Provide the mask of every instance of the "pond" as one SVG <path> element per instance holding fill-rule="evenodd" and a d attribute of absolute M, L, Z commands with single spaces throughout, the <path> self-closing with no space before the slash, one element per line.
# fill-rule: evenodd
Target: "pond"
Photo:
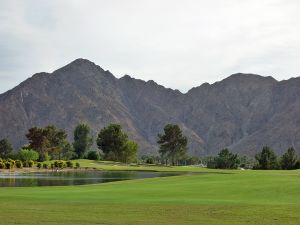
<path fill-rule="evenodd" d="M 0 187 L 23 187 L 46 186 L 62 186 L 77 185 L 92 184 L 109 182 L 125 180 L 147 178 L 162 177 L 180 175 L 180 173 L 168 172 L 160 172 L 138 171 L 80 171 L 54 171 L 42 172 L 20 173 L 0 173 Z"/>

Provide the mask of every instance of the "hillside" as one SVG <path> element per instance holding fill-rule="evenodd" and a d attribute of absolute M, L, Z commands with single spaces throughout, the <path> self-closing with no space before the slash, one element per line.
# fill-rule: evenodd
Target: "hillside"
<path fill-rule="evenodd" d="M 264 145 L 271 145 L 279 154 L 291 145 L 300 150 L 300 78 L 295 78 L 279 82 L 271 77 L 264 77 L 252 74 L 235 74 L 219 82 L 212 84 L 204 84 L 191 90 L 184 94 L 176 90 L 168 89 L 152 81 L 147 82 L 132 78 L 127 75 L 119 79 L 95 64 L 85 59 L 78 59 L 52 73 L 40 73 L 36 74 L 8 92 L 0 95 L 0 137 L 7 137 L 17 148 L 26 143 L 25 134 L 28 129 L 33 126 L 44 126 L 50 124 L 66 129 L 71 141 L 73 128 L 79 122 L 87 122 L 92 128 L 94 135 L 103 127 L 112 122 L 120 123 L 132 138 L 139 143 L 142 154 L 157 152 L 156 137 L 166 123 L 176 123 L 180 125 L 189 139 L 189 151 L 195 155 L 203 155 L 214 154 L 224 147 L 228 147 L 237 152 L 252 155 Z"/>

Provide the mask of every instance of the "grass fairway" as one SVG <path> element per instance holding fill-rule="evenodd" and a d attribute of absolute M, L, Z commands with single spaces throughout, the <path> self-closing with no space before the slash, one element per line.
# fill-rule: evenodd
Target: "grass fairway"
<path fill-rule="evenodd" d="M 189 175 L 117 182 L 93 185 L 57 187 L 2 188 L 0 188 L 0 224 L 80 224 L 84 225 L 93 224 L 116 224 L 120 225 L 133 224 L 222 224 L 300 224 L 300 171 L 222 171 L 226 174 L 207 173 L 196 175 Z M 168 170 L 187 170 L 211 172 L 216 172 L 213 170 L 184 167 L 178 168 L 174 167 Z"/>

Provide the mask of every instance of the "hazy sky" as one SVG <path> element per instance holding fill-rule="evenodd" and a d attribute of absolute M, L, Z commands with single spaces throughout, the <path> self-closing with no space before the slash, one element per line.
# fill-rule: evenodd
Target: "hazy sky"
<path fill-rule="evenodd" d="M 27 1 L 0 0 L 0 93 L 12 88 L 33 74 L 40 71 L 50 72 L 78 58 L 86 58 L 101 66 L 104 70 L 109 70 L 118 77 L 128 74 L 136 78 L 147 80 L 153 80 L 167 87 L 180 90 L 184 92 L 191 88 L 205 82 L 211 83 L 222 79 L 233 73 L 242 72 L 256 73 L 267 76 L 272 76 L 278 80 L 286 79 L 300 75 L 300 0 L 147 0 L 102 0 L 89 1 L 63 0 L 43 0 Z"/>

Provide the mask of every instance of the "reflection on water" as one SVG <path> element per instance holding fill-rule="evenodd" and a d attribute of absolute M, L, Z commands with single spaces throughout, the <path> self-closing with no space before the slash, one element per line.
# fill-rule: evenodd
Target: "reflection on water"
<path fill-rule="evenodd" d="M 179 175 L 178 173 L 166 172 L 157 172 L 135 171 L 66 171 L 52 172 L 47 172 L 23 173 L 22 174 L 14 173 L 0 173 L 0 187 L 18 187 L 41 186 L 64 186 L 75 185 L 92 184 L 110 182 L 123 180 L 136 179 L 146 178 L 161 177 Z"/>

